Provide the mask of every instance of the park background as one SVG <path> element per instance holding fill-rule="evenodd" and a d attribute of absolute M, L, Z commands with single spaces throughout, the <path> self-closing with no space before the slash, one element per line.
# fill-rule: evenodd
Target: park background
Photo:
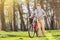
<path fill-rule="evenodd" d="M 31 39 L 36 40 L 60 40 L 60 29 L 59 31 L 60 27 L 60 0 L 0 0 L 0 40 L 33 40 Z M 38 37 L 30 38 L 29 39 L 28 32 L 28 28 L 30 24 L 31 20 L 30 21 L 29 17 L 33 12 L 35 8 L 36 4 L 36 3 L 40 3 L 42 7 L 45 11 L 47 16 L 47 19 L 45 16 L 45 25 L 46 33 L 46 37 L 36 38 Z"/>

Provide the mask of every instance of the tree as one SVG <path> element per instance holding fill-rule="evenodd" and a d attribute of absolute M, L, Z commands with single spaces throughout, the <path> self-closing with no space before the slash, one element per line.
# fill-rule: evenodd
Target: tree
<path fill-rule="evenodd" d="M 60 16 L 59 13 L 60 15 L 60 10 L 59 9 L 60 5 L 58 4 L 60 4 L 60 0 L 53 0 L 49 2 L 54 11 L 53 18 L 52 16 L 53 20 L 52 24 L 53 26 L 52 25 L 53 29 L 60 29 L 59 25 L 60 27 L 60 20 L 59 22 L 60 18 L 59 20 Z M 54 18 L 55 17 L 57 18 Z"/>
<path fill-rule="evenodd" d="M 1 20 L 2 31 L 3 30 L 7 29 L 5 27 L 5 21 L 4 10 L 4 4 L 5 0 L 1 0 L 0 6 L 0 10 Z"/>
<path fill-rule="evenodd" d="M 0 14 L 0 32 L 2 27 L 1 24 L 1 12 Z"/>
<path fill-rule="evenodd" d="M 13 31 L 17 31 L 18 29 L 18 28 L 16 24 L 15 12 L 15 1 L 13 1 L 13 24 L 12 29 Z"/>
<path fill-rule="evenodd" d="M 26 1 L 28 12 L 29 16 L 28 14 L 28 19 L 29 19 L 27 23 L 27 27 L 28 27 L 28 23 L 31 24 L 33 20 L 34 19 L 29 18 L 31 15 L 30 4 L 29 6 L 30 0 L 26 0 Z M 35 10 L 35 7 L 34 8 Z"/>
<path fill-rule="evenodd" d="M 21 25 L 21 29 L 22 31 L 26 31 L 26 28 L 25 23 L 23 17 L 22 5 L 17 4 L 19 13 L 20 15 Z"/>

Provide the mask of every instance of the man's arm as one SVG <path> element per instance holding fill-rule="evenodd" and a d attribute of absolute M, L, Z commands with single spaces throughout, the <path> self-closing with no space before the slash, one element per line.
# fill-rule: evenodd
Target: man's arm
<path fill-rule="evenodd" d="M 42 9 L 43 15 L 44 16 L 46 16 L 46 12 Z"/>

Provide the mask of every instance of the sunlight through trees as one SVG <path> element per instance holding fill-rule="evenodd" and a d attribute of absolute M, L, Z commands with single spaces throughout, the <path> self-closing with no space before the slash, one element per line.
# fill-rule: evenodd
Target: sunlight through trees
<path fill-rule="evenodd" d="M 46 24 L 45 28 L 50 30 L 53 29 L 60 29 L 60 18 L 59 20 L 60 16 L 60 13 L 59 15 L 60 11 L 60 0 L 0 0 L 0 30 L 12 31 L 10 30 L 15 31 L 21 30 L 24 31 L 28 30 L 29 24 L 30 26 L 31 19 L 29 19 L 29 16 L 33 13 L 34 13 L 35 8 L 36 4 L 36 3 L 40 3 L 42 7 L 45 11 L 48 18 L 45 18 L 45 24 L 46 22 L 45 26 Z"/>

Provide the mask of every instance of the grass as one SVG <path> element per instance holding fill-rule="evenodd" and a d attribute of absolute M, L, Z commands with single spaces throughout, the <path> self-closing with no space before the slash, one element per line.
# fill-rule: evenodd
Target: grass
<path fill-rule="evenodd" d="M 47 30 L 46 33 L 46 37 L 41 37 L 39 38 L 35 36 L 34 38 L 29 38 L 28 33 L 29 32 L 21 32 L 23 31 L 15 32 L 10 32 L 0 31 L 0 40 L 60 40 L 60 30 Z"/>

